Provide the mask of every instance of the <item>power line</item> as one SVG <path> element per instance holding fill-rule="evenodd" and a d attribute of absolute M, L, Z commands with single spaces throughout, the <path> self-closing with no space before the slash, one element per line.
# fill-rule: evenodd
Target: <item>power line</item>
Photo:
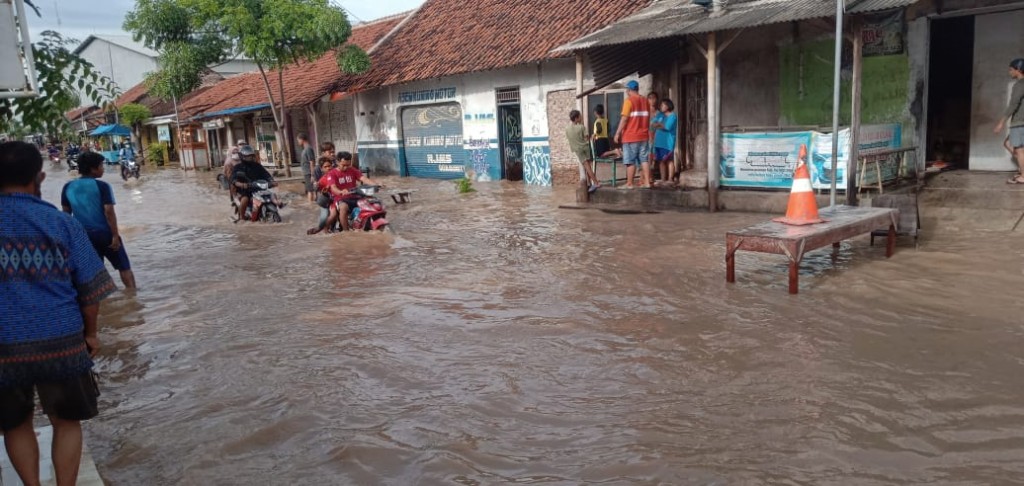
<path fill-rule="evenodd" d="M 333 0 L 330 2 L 345 11 L 347 15 L 355 19 L 361 23 L 366 23 L 365 21 L 357 16 L 344 6 L 338 1 Z"/>

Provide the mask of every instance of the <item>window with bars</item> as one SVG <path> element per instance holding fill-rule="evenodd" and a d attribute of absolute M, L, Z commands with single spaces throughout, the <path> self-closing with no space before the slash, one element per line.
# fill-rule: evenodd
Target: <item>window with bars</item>
<path fill-rule="evenodd" d="M 504 88 L 499 88 L 495 91 L 497 104 L 518 104 L 520 101 L 520 92 L 519 87 L 508 87 Z"/>

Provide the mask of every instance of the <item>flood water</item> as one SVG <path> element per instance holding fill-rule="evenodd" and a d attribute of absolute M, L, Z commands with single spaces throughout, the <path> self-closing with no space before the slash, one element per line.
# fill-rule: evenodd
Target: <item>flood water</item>
<path fill-rule="evenodd" d="M 218 191 L 212 174 L 143 168 L 143 179 L 124 183 L 113 170 L 104 178 L 114 186 L 119 220 L 140 288 L 136 295 L 117 294 L 102 305 L 101 415 L 85 425 L 86 440 L 101 474 L 110 485 L 169 484 L 716 484 L 1004 484 L 1024 480 L 1024 271 L 1024 238 L 1006 233 L 928 233 L 917 248 L 905 239 L 890 260 L 864 237 L 844 242 L 837 259 L 825 248 L 805 258 L 799 296 L 787 295 L 785 258 L 739 252 L 736 284 L 724 283 L 724 232 L 766 219 L 766 215 L 693 213 L 621 214 L 556 208 L 574 198 L 571 190 L 524 187 L 516 183 L 477 183 L 478 193 L 458 196 L 450 182 L 389 178 L 387 184 L 413 190 L 411 205 L 388 204 L 395 234 L 304 235 L 317 216 L 313 205 L 295 198 L 278 225 L 229 223 L 226 192 Z M 50 167 L 43 195 L 56 204 L 66 174 Z"/>

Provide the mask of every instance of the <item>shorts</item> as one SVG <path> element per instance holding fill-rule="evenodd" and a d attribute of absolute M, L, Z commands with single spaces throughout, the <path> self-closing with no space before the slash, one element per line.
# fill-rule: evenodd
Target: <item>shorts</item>
<path fill-rule="evenodd" d="M 43 411 L 48 415 L 53 415 L 63 420 L 76 421 L 87 420 L 98 415 L 97 398 L 100 394 L 95 377 L 90 370 L 77 377 L 61 382 L 39 383 L 33 385 L 14 387 L 0 390 L 0 429 L 6 432 L 11 430 L 31 419 L 31 415 L 34 408 L 34 392 L 38 393 Z"/>
<path fill-rule="evenodd" d="M 585 163 L 590 160 L 592 160 L 591 153 L 590 155 L 589 150 L 585 151 L 580 151 L 574 152 L 577 158 L 580 163 Z"/>
<path fill-rule="evenodd" d="M 322 192 L 318 194 L 316 200 L 316 204 L 320 207 L 324 209 L 328 209 L 331 205 L 332 199 L 330 196 Z"/>
<path fill-rule="evenodd" d="M 599 157 L 610 150 L 610 144 L 608 138 L 598 138 L 593 141 L 593 146 L 595 154 L 595 157 Z"/>
<path fill-rule="evenodd" d="M 307 173 L 303 173 L 303 178 L 305 190 L 306 193 L 311 193 L 315 192 L 315 188 L 313 183 L 311 174 Z"/>
<path fill-rule="evenodd" d="M 116 252 L 110 248 L 113 238 L 111 232 L 99 231 L 88 231 L 89 238 L 95 250 L 102 258 L 106 258 L 113 266 L 116 270 L 121 271 L 131 270 L 130 261 L 126 252 L 123 238 L 120 246 Z"/>
<path fill-rule="evenodd" d="M 343 203 L 347 205 L 349 212 L 356 207 L 358 203 L 358 199 L 336 199 L 334 204 Z"/>
<path fill-rule="evenodd" d="M 1015 148 L 1024 147 L 1024 126 L 1017 126 L 1009 128 L 1009 139 L 1011 147 Z"/>
<path fill-rule="evenodd" d="M 629 166 L 641 163 L 646 163 L 648 158 L 648 142 L 644 141 L 638 142 L 630 142 L 622 144 L 623 160 L 624 165 Z"/>
<path fill-rule="evenodd" d="M 672 149 L 659 148 L 655 148 L 655 161 L 661 162 L 664 161 L 672 161 L 674 157 L 674 153 Z"/>

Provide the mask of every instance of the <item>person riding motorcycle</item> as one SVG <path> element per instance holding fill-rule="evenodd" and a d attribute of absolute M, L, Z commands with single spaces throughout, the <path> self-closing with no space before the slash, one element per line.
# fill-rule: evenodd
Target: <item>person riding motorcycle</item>
<path fill-rule="evenodd" d="M 231 180 L 231 186 L 235 195 L 239 196 L 238 214 L 236 214 L 236 221 L 242 219 L 251 202 L 251 197 L 255 189 L 254 182 L 258 180 L 266 180 L 272 188 L 278 185 L 271 175 L 258 161 L 255 150 L 250 145 L 245 145 L 239 148 L 238 154 L 241 161 L 233 170 Z"/>
<path fill-rule="evenodd" d="M 306 234 L 316 234 L 324 228 L 332 228 L 335 222 L 340 222 L 343 231 L 349 230 L 349 213 L 356 205 L 359 197 L 354 190 L 359 184 L 379 185 L 369 178 L 364 176 L 360 170 L 352 166 L 352 155 L 348 152 L 338 152 L 337 157 L 338 167 L 330 170 L 320 181 L 320 188 L 332 198 L 332 203 L 329 209 L 329 215 L 325 226 L 308 230 Z"/>

